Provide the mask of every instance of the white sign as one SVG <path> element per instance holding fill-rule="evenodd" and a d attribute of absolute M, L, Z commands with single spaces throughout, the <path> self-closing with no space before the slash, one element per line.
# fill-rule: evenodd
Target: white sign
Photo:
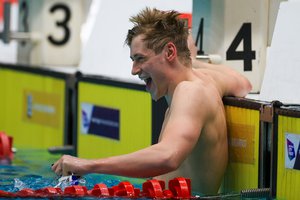
<path fill-rule="evenodd" d="M 222 1 L 218 0 L 193 0 L 193 35 L 197 43 L 200 53 L 209 54 L 216 54 L 222 56 L 222 64 L 229 66 L 243 74 L 249 79 L 253 86 L 252 92 L 256 93 L 260 91 L 261 84 L 265 67 L 266 54 L 268 31 L 268 16 L 269 0 L 226 0 Z M 199 39 L 196 38 L 202 38 L 202 45 Z"/>
<path fill-rule="evenodd" d="M 0 62 L 3 63 L 16 63 L 17 61 L 17 42 L 15 41 L 11 41 L 11 42 L 7 44 L 5 43 L 0 39 Z M 10 31 L 15 31 L 17 30 L 18 12 L 18 3 L 16 2 L 12 2 L 14 3 L 11 3 L 10 29 Z M 0 32 L 4 31 L 3 30 L 4 21 L 3 16 L 0 16 Z M 3 14 L 4 11 L 2 9 L 2 14 L 0 11 L 0 15 Z M 5 3 L 2 1 L 0 1 L 0 3 Z"/>
<path fill-rule="evenodd" d="M 22 63 L 28 63 L 32 65 L 53 66 L 78 66 L 80 58 L 81 43 L 80 36 L 81 25 L 83 21 L 83 5 L 82 0 L 44 0 L 40 1 L 32 0 L 19 0 L 19 31 L 30 33 L 32 37 L 31 41 L 18 42 L 18 61 Z"/>
<path fill-rule="evenodd" d="M 300 145 L 299 147 L 300 139 L 300 134 L 285 133 L 285 167 L 291 169 L 295 169 L 300 170 Z"/>
<path fill-rule="evenodd" d="M 299 79 L 300 72 L 299 61 L 300 63 L 299 50 L 300 42 L 299 38 L 300 32 L 300 25 L 299 21 L 300 17 L 300 1 L 289 1 L 281 3 L 276 22 L 271 45 L 268 51 L 267 64 L 263 83 L 262 84 L 261 92 L 259 97 L 261 100 L 268 101 L 278 100 L 284 103 L 289 103 L 300 104 L 300 91 L 299 87 L 300 83 L 300 77 Z"/>

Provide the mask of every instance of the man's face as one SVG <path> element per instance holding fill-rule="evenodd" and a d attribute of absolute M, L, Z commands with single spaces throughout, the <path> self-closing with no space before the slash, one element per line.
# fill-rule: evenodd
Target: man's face
<path fill-rule="evenodd" d="M 132 75 L 138 75 L 140 79 L 146 83 L 146 90 L 151 93 L 152 99 L 157 100 L 167 94 L 167 82 L 166 78 L 164 71 L 166 69 L 165 64 L 164 54 L 164 50 L 160 53 L 156 55 L 153 50 L 147 48 L 143 39 L 143 35 L 137 35 L 132 41 L 130 48 L 130 57 L 133 62 L 132 68 L 132 72 L 131 70 Z"/>

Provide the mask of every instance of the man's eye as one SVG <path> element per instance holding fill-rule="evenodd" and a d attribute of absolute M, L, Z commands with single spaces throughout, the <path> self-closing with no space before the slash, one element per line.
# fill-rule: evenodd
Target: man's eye
<path fill-rule="evenodd" d="M 145 58 L 142 56 L 137 56 L 137 58 L 136 56 L 134 60 L 137 62 L 141 62 L 144 61 Z"/>

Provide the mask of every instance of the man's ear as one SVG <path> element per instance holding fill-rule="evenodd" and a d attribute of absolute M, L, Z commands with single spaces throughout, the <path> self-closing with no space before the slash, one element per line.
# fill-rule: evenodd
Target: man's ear
<path fill-rule="evenodd" d="M 171 42 L 167 43 L 165 47 L 166 49 L 165 48 L 166 52 L 166 56 L 167 60 L 172 61 L 176 58 L 177 54 L 177 50 L 175 44 Z"/>

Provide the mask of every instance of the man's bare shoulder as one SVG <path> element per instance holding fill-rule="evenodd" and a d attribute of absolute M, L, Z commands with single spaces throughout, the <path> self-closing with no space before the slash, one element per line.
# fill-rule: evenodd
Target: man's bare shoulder
<path fill-rule="evenodd" d="M 194 112 L 199 112 L 203 114 L 206 113 L 213 113 L 216 106 L 221 100 L 220 95 L 219 95 L 217 90 L 212 85 L 201 80 L 196 80 L 194 81 L 184 81 L 177 85 L 176 89 L 175 89 L 173 97 L 172 104 L 180 107 L 184 107 L 187 110 L 191 110 Z"/>
<path fill-rule="evenodd" d="M 202 81 L 203 80 L 194 80 L 192 81 L 183 81 L 179 83 L 176 87 L 174 91 L 174 95 L 178 94 L 182 95 L 180 94 L 192 95 L 189 97 L 196 97 L 204 95 L 207 91 L 207 84 Z"/>
<path fill-rule="evenodd" d="M 198 77 L 193 80 L 189 81 L 183 81 L 178 84 L 174 91 L 174 95 L 178 95 L 182 96 L 183 95 L 187 97 L 185 98 L 191 98 L 191 99 L 195 98 L 208 99 L 215 98 L 215 96 L 210 96 L 215 94 L 216 92 L 217 96 L 218 91 L 216 87 L 215 88 L 214 80 L 204 74 L 205 75 L 201 75 L 201 77 Z"/>

